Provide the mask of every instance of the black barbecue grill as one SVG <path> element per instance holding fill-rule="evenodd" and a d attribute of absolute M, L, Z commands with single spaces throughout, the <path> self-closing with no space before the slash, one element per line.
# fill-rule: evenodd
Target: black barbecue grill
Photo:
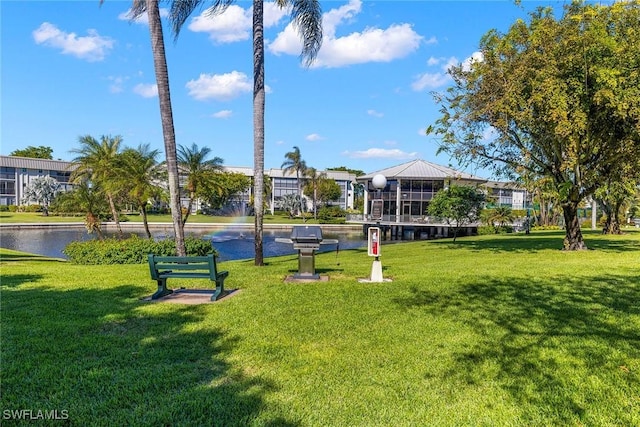
<path fill-rule="evenodd" d="M 290 239 L 282 238 L 276 238 L 276 242 L 293 244 L 293 248 L 298 250 L 298 273 L 294 275 L 294 278 L 307 279 L 320 279 L 319 275 L 315 273 L 315 251 L 320 248 L 320 244 L 338 244 L 338 240 L 334 239 L 323 239 L 321 226 L 293 226 Z"/>

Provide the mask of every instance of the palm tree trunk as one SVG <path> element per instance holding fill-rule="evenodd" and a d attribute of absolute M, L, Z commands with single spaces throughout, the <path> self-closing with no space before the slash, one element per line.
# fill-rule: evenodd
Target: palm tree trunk
<path fill-rule="evenodd" d="M 144 228 L 148 239 L 152 239 L 152 235 L 149 228 L 148 219 L 146 209 L 146 204 L 139 207 L 139 210 L 142 217 L 143 221 Z"/>
<path fill-rule="evenodd" d="M 85 227 L 90 235 L 95 231 L 97 235 L 99 240 L 104 240 L 104 235 L 101 228 L 101 221 L 98 215 L 94 214 L 94 213 L 90 211 L 86 213 L 85 220 Z"/>
<path fill-rule="evenodd" d="M 116 227 L 119 236 L 121 237 L 123 236 L 123 232 L 120 224 L 118 211 L 117 211 L 113 197 L 111 193 L 107 191 L 107 196 L 110 208 Z"/>
<path fill-rule="evenodd" d="M 186 256 L 180 197 L 179 180 L 174 126 L 173 121 L 169 82 L 163 36 L 162 25 L 159 11 L 158 0 L 146 0 L 146 8 L 148 16 L 155 71 L 160 105 L 160 110 L 168 174 L 171 213 L 174 230 L 177 256 Z"/>
<path fill-rule="evenodd" d="M 182 220 L 182 228 L 185 225 L 192 209 L 194 198 L 195 200 L 195 194 L 191 192 L 186 212 Z"/>
<path fill-rule="evenodd" d="M 264 265 L 263 252 L 263 225 L 264 205 L 263 201 L 264 173 L 264 125 L 265 103 L 264 72 L 264 45 L 263 22 L 263 0 L 253 0 L 253 39 L 254 73 L 253 116 L 254 138 L 254 178 L 255 242 L 255 254 L 254 265 L 259 266 Z"/>

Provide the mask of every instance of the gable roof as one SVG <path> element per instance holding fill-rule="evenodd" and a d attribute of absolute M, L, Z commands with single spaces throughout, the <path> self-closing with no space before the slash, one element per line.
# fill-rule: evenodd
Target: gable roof
<path fill-rule="evenodd" d="M 0 165 L 3 167 L 10 167 L 19 168 L 64 171 L 75 169 L 72 162 L 58 160 L 46 159 L 30 158 L 14 156 L 4 156 L 0 155 Z"/>
<path fill-rule="evenodd" d="M 454 169 L 433 163 L 421 159 L 417 159 L 412 161 L 388 168 L 357 177 L 357 181 L 364 181 L 372 179 L 375 175 L 380 174 L 384 175 L 388 179 L 392 178 L 409 179 L 445 179 L 450 178 L 467 180 L 471 181 L 486 182 L 487 180 L 468 173 L 458 171 Z"/>

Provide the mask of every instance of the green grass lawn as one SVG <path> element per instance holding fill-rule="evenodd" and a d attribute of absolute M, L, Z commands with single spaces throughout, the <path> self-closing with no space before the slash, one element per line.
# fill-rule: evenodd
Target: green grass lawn
<path fill-rule="evenodd" d="M 622 236 L 607 236 L 585 231 L 589 251 L 561 252 L 563 232 L 535 232 L 530 235 L 493 236 L 399 243 L 382 246 L 383 273 L 392 283 L 359 283 L 357 279 L 369 276 L 372 262 L 364 249 L 320 254 L 316 258 L 316 271 L 331 277 L 328 282 L 286 283 L 282 280 L 297 269 L 297 256 L 268 258 L 266 267 L 254 267 L 252 261 L 225 261 L 219 267 L 231 271 L 225 286 L 241 291 L 217 303 L 193 306 L 140 301 L 155 290 L 147 265 L 117 266 L 80 266 L 1 249 L 1 321 L 2 411 L 22 409 L 67 411 L 70 425 L 155 426 L 636 426 L 640 423 L 640 232 L 632 230 Z M 209 287 L 206 282 L 189 281 L 182 285 Z"/>

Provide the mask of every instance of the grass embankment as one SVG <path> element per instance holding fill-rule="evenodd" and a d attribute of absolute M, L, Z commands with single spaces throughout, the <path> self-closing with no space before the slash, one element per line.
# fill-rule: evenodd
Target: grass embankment
<path fill-rule="evenodd" d="M 0 212 L 0 223 L 10 224 L 13 223 L 41 223 L 45 224 L 49 223 L 84 222 L 84 217 L 80 216 L 61 216 L 53 215 L 45 216 L 41 213 L 13 212 Z M 190 215 L 187 224 L 229 223 L 241 223 L 254 224 L 254 216 L 221 216 L 199 215 Z M 290 218 L 286 215 L 278 214 L 272 215 L 264 215 L 263 220 L 265 225 L 272 224 L 303 224 L 302 218 Z M 170 214 L 149 214 L 148 219 L 149 223 L 171 223 L 172 219 Z M 123 222 L 142 222 L 141 215 L 132 214 L 130 215 L 122 215 Z M 319 222 L 309 217 L 306 221 L 307 224 L 313 224 Z"/>
<path fill-rule="evenodd" d="M 371 260 L 363 249 L 317 255 L 316 270 L 331 277 L 329 282 L 294 284 L 282 280 L 298 268 L 296 255 L 267 259 L 268 265 L 258 268 L 249 261 L 224 262 L 220 267 L 231 271 L 226 286 L 242 291 L 217 303 L 194 306 L 144 302 L 139 299 L 155 291 L 146 266 L 81 266 L 2 250 L 2 409 L 66 410 L 72 425 L 371 426 L 547 426 L 551 425 L 620 426 L 640 425 L 640 232 L 634 231 L 619 237 L 585 232 L 590 251 L 561 252 L 562 232 L 537 232 L 530 235 L 492 236 L 435 241 L 410 242 L 383 246 L 384 277 L 394 279 L 391 283 L 358 283 L 357 278 L 370 275 Z"/>

